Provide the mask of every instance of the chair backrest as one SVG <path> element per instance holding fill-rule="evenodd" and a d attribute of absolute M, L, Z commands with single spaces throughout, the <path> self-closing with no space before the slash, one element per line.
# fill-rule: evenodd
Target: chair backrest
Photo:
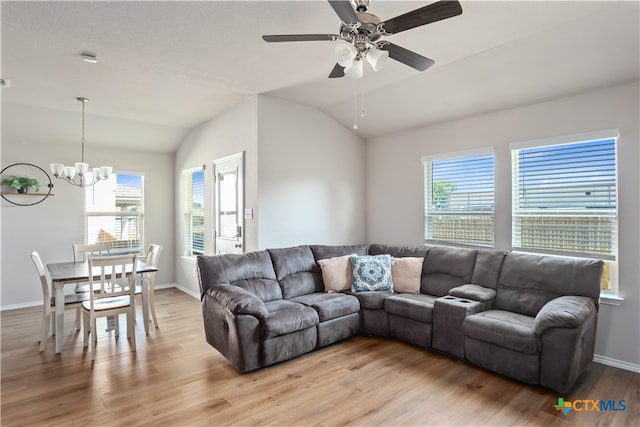
<path fill-rule="evenodd" d="M 160 254 L 163 248 L 163 246 L 155 244 L 150 244 L 148 248 L 145 263 L 154 267 L 157 267 Z"/>
<path fill-rule="evenodd" d="M 89 292 L 92 309 L 95 300 L 112 297 L 128 295 L 133 299 L 135 296 L 135 288 L 137 268 L 137 254 L 94 257 L 88 257 L 88 265 L 91 272 L 89 276 L 89 282 L 94 292 Z"/>
<path fill-rule="evenodd" d="M 38 274 L 40 278 L 43 295 L 43 299 L 45 306 L 51 303 L 50 290 L 48 282 L 42 261 L 37 251 L 32 251 L 31 256 L 32 260 L 36 268 Z"/>
<path fill-rule="evenodd" d="M 74 262 L 84 262 L 88 256 L 101 256 L 109 254 L 109 243 L 99 243 L 95 244 L 73 244 Z"/>

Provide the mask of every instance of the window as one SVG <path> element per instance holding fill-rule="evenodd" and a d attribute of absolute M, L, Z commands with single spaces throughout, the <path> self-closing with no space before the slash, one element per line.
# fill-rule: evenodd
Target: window
<path fill-rule="evenodd" d="M 132 174 L 114 173 L 107 179 L 85 189 L 86 243 L 109 243 L 111 254 L 128 253 L 143 253 L 144 247 L 144 176 L 140 174 Z"/>
<path fill-rule="evenodd" d="M 607 131 L 595 138 L 577 137 L 557 141 L 535 142 L 512 145 L 512 245 L 514 250 L 579 257 L 601 258 L 607 260 L 603 276 L 602 289 L 616 291 L 611 277 L 614 273 L 617 250 L 617 204 L 616 153 L 617 131 Z"/>
<path fill-rule="evenodd" d="M 204 253 L 204 168 L 199 168 L 187 170 L 183 172 L 183 189 L 185 197 L 184 208 L 184 243 L 186 256 L 192 256 Z"/>
<path fill-rule="evenodd" d="M 494 153 L 485 153 L 477 154 L 449 156 L 435 158 L 423 157 L 425 194 L 425 241 L 448 242 L 488 246 L 493 246 L 494 238 Z"/>

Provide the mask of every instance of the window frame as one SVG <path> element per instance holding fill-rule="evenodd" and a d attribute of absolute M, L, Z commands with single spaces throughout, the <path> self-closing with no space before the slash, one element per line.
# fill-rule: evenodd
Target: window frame
<path fill-rule="evenodd" d="M 424 210 L 424 242 L 428 244 L 443 244 L 460 246 L 481 247 L 495 247 L 495 182 L 496 176 L 495 161 L 496 159 L 494 147 L 486 147 L 473 150 L 467 150 L 431 155 L 426 155 L 422 157 L 423 170 Z M 465 212 L 471 213 L 475 213 L 476 218 L 489 218 L 490 222 L 489 230 L 490 236 L 490 241 L 474 241 L 461 239 L 450 239 L 434 238 L 433 231 L 429 229 L 429 223 L 434 211 L 430 208 L 433 203 L 433 162 L 457 160 L 469 160 L 474 157 L 479 157 L 482 156 L 491 156 L 492 165 L 491 178 L 492 191 L 491 192 L 491 211 L 470 210 Z M 458 216 L 465 211 L 461 210 L 453 210 L 448 212 L 454 217 Z M 444 209 L 441 214 L 445 212 Z"/>
<path fill-rule="evenodd" d="M 592 258 L 605 260 L 605 273 L 608 277 L 603 276 L 602 283 L 608 282 L 610 288 L 606 289 L 601 287 L 601 295 L 613 301 L 619 299 L 618 267 L 619 251 L 619 193 L 618 189 L 619 181 L 619 167 L 618 144 L 620 137 L 618 128 L 595 131 L 523 141 L 509 144 L 509 149 L 512 160 L 511 167 L 511 191 L 512 195 L 511 218 L 511 250 L 515 252 L 533 253 L 551 256 L 558 256 L 574 258 Z M 516 194 L 519 190 L 518 185 L 518 175 L 519 171 L 515 171 L 513 158 L 515 152 L 523 149 L 547 147 L 570 144 L 575 144 L 614 139 L 615 167 L 615 212 L 612 216 L 614 220 L 612 244 L 614 248 L 611 255 L 580 253 L 571 253 L 571 251 L 558 251 L 524 247 L 516 244 L 516 233 L 515 229 L 517 217 L 516 212 L 518 202 Z M 575 212 L 580 211 L 575 208 Z"/>
<path fill-rule="evenodd" d="M 205 173 L 205 165 L 184 169 L 181 174 L 181 184 L 183 195 L 182 213 L 183 229 L 182 237 L 183 249 L 183 256 L 190 258 L 194 258 L 201 254 L 205 254 L 205 241 L 206 237 L 205 226 L 206 215 L 205 214 L 205 202 L 206 198 L 205 185 L 206 180 Z M 202 173 L 203 177 L 202 188 L 202 209 L 197 211 L 193 209 L 193 202 L 194 196 L 192 183 L 194 173 Z M 196 217 L 202 218 L 202 246 L 201 251 L 192 244 L 195 240 L 193 236 L 194 231 L 193 220 Z"/>
<path fill-rule="evenodd" d="M 130 248 L 124 247 L 112 247 L 111 244 L 109 250 L 111 255 L 120 254 L 137 253 L 144 256 L 146 251 L 145 240 L 145 225 L 144 216 L 145 194 L 145 174 L 142 172 L 130 171 L 116 171 L 107 179 L 116 179 L 115 190 L 117 196 L 117 178 L 119 175 L 128 176 L 136 176 L 140 177 L 140 196 L 139 203 L 135 204 L 137 210 L 133 211 L 119 211 L 114 209 L 118 207 L 116 195 L 113 200 L 116 204 L 113 211 L 97 210 L 89 210 L 90 204 L 89 197 L 94 198 L 96 190 L 100 190 L 100 186 L 104 186 L 106 182 L 101 180 L 94 185 L 84 188 L 85 203 L 84 204 L 84 239 L 86 243 L 99 243 L 100 241 L 90 241 L 90 218 L 103 217 L 114 217 L 114 222 L 117 222 L 119 216 L 121 222 L 123 218 L 137 218 L 135 230 L 138 243 L 137 247 Z M 125 241 L 121 239 L 115 242 Z"/>

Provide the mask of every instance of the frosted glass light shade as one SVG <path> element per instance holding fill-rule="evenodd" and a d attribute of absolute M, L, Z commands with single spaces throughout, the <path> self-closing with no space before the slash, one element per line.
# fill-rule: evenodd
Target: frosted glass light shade
<path fill-rule="evenodd" d="M 71 179 L 75 176 L 76 172 L 76 168 L 71 166 L 64 166 L 63 170 L 64 174 L 64 175 L 67 179 Z"/>
<path fill-rule="evenodd" d="M 100 169 L 100 179 L 106 179 L 112 174 L 113 168 L 110 166 L 101 166 Z"/>
<path fill-rule="evenodd" d="M 336 46 L 335 51 L 335 57 L 338 64 L 343 67 L 349 67 L 352 63 L 357 54 L 357 50 L 355 46 L 351 44 L 344 42 L 346 43 L 340 43 Z"/>
<path fill-rule="evenodd" d="M 345 75 L 348 77 L 357 79 L 362 78 L 364 73 L 363 70 L 363 63 L 362 59 L 357 61 L 353 61 L 353 62 L 350 67 L 345 68 Z"/>
<path fill-rule="evenodd" d="M 387 60 L 389 56 L 389 52 L 372 47 L 366 52 L 366 59 L 373 69 L 376 72 L 382 69 Z"/>
<path fill-rule="evenodd" d="M 50 169 L 52 173 L 56 178 L 62 175 L 62 174 L 64 170 L 64 165 L 60 163 L 51 163 L 50 165 Z"/>
<path fill-rule="evenodd" d="M 89 168 L 89 163 L 77 162 L 74 164 L 76 171 L 76 173 L 81 176 L 85 175 L 88 172 Z"/>

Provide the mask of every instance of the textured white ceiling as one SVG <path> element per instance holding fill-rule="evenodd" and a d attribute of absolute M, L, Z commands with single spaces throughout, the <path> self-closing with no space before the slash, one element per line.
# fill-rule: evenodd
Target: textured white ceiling
<path fill-rule="evenodd" d="M 352 127 L 355 97 L 366 106 L 366 118 L 359 121 L 358 133 L 366 138 L 460 117 L 489 112 L 639 79 L 639 3 L 635 1 L 462 1 L 463 15 L 391 36 L 388 40 L 435 60 L 435 66 L 421 73 L 392 60 L 378 74 L 367 68 L 363 80 L 326 78 L 334 63 L 332 42 L 264 43 L 261 34 L 336 33 L 340 22 L 328 3 L 323 1 L 236 1 L 156 2 L 152 1 L 0 2 L 2 25 L 1 77 L 11 79 L 11 88 L 2 88 L 2 139 L 59 143 L 78 143 L 80 105 L 74 98 L 87 96 L 87 143 L 132 149 L 174 152 L 189 129 L 255 94 L 265 94 L 318 107 L 348 127 Z M 384 20 L 430 3 L 426 1 L 395 1 L 373 0 L 369 10 Z M 82 62 L 81 52 L 97 54 L 98 64 Z"/>

